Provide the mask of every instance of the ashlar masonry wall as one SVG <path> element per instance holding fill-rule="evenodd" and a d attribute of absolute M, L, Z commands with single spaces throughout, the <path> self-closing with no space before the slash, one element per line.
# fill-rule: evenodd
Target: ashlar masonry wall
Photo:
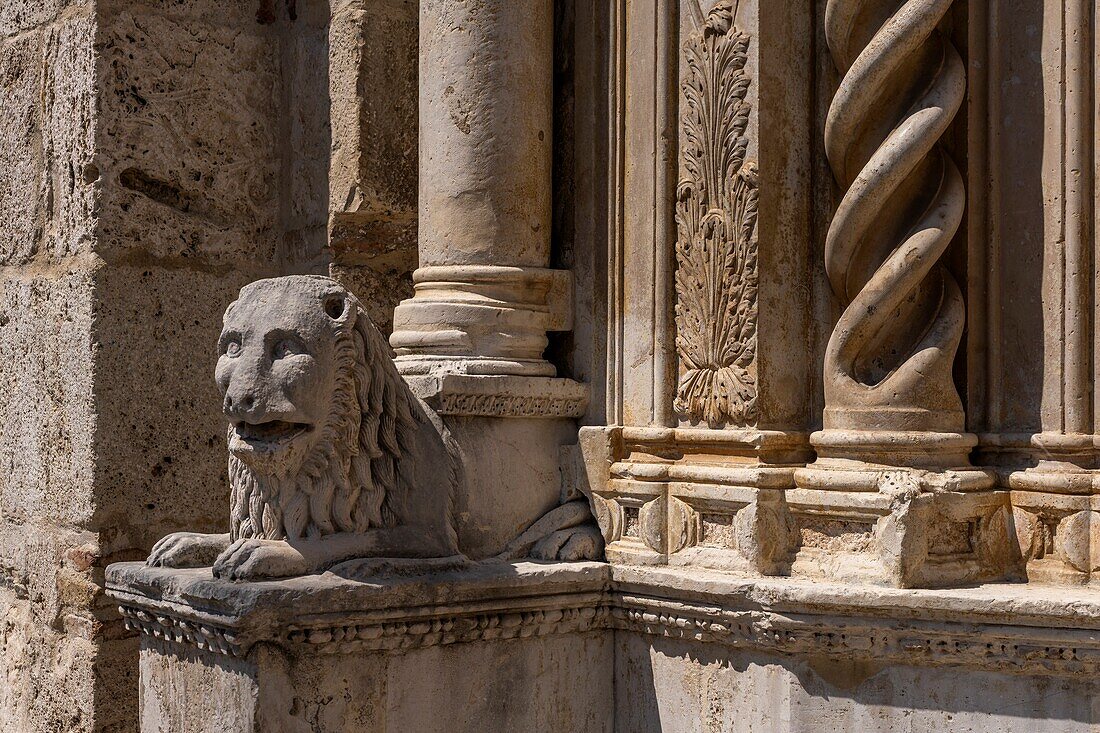
<path fill-rule="evenodd" d="M 3 731 L 136 731 L 137 648 L 102 595 L 102 569 L 113 560 L 139 557 L 165 532 L 185 527 L 215 530 L 225 523 L 224 437 L 211 370 L 222 311 L 242 284 L 264 275 L 324 270 L 328 201 L 327 4 L 304 3 L 108 0 L 7 0 L 0 4 L 0 542 L 0 725 Z"/>

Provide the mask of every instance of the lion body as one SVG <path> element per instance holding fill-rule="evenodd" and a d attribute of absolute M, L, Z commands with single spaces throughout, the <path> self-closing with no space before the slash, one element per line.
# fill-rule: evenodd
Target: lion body
<path fill-rule="evenodd" d="M 298 468 L 287 473 L 259 471 L 231 451 L 228 464 L 231 489 L 230 539 L 282 540 L 317 539 L 340 533 L 359 533 L 399 527 L 415 527 L 425 532 L 426 546 L 445 556 L 458 552 L 451 506 L 461 468 L 441 421 L 408 387 L 395 368 L 389 346 L 356 299 L 348 293 L 349 307 L 354 310 L 346 325 L 335 333 L 333 393 L 328 397 L 329 412 L 312 447 Z M 258 394 L 271 389 L 269 385 L 244 385 Z"/>

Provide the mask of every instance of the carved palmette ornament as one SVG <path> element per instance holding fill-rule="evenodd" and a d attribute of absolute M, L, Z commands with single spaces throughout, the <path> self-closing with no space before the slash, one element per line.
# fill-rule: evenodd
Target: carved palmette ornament
<path fill-rule="evenodd" d="M 682 369 L 674 409 L 686 419 L 716 427 L 724 424 L 751 425 L 757 420 L 756 347 L 757 309 L 757 174 L 755 162 L 745 160 L 750 106 L 746 101 L 750 80 L 745 68 L 750 37 L 734 25 L 734 3 L 722 1 L 711 10 L 700 27 L 689 36 L 684 47 L 687 72 L 682 87 L 684 105 L 681 116 L 681 177 L 677 192 L 676 346 Z"/>

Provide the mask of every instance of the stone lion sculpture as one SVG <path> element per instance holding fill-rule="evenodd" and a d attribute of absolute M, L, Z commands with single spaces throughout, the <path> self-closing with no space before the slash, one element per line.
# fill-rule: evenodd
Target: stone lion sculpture
<path fill-rule="evenodd" d="M 370 321 L 357 299 L 333 279 L 317 276 L 293 276 L 258 281 L 244 287 L 225 313 L 215 374 L 227 419 L 231 499 L 229 534 L 173 533 L 155 544 L 146 563 L 157 567 L 213 567 L 214 576 L 237 580 L 294 576 L 320 572 L 346 560 L 370 558 L 448 558 L 461 561 L 451 504 L 462 473 L 457 451 L 439 417 L 411 392 L 395 368 L 387 341 Z M 598 538 L 577 507 L 566 504 L 549 513 L 508 548 L 512 556 L 528 552 L 550 560 L 568 546 L 565 559 L 587 559 L 599 553 Z"/>

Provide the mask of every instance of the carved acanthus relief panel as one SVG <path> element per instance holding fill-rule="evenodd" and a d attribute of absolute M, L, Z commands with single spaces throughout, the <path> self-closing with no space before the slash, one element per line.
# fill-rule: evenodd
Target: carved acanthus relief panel
<path fill-rule="evenodd" d="M 676 0 L 677 13 L 664 0 L 636 0 L 613 7 L 614 49 L 609 79 L 622 79 L 625 90 L 611 132 L 623 141 L 623 181 L 611 213 L 624 216 L 621 239 L 613 227 L 609 257 L 609 419 L 611 442 L 588 453 L 599 475 L 592 481 L 594 501 L 612 561 L 692 565 L 775 574 L 788 566 L 793 535 L 781 492 L 794 486 L 793 471 L 809 458 L 807 386 L 810 382 L 808 309 L 811 134 L 802 128 L 810 101 L 813 60 L 804 53 L 812 31 L 812 10 L 803 4 L 776 5 L 749 0 Z M 785 73 L 768 75 L 764 58 L 788 58 Z M 662 185 L 671 162 L 671 185 Z"/>
<path fill-rule="evenodd" d="M 714 427 L 730 424 L 744 427 L 757 422 L 756 336 L 757 318 L 757 164 L 747 159 L 750 106 L 746 99 L 751 80 L 746 70 L 750 37 L 735 25 L 736 3 L 722 0 L 705 16 L 683 44 L 685 73 L 682 83 L 681 136 L 681 179 L 677 187 L 676 300 L 676 347 L 681 366 L 674 408 L 682 418 Z"/>

